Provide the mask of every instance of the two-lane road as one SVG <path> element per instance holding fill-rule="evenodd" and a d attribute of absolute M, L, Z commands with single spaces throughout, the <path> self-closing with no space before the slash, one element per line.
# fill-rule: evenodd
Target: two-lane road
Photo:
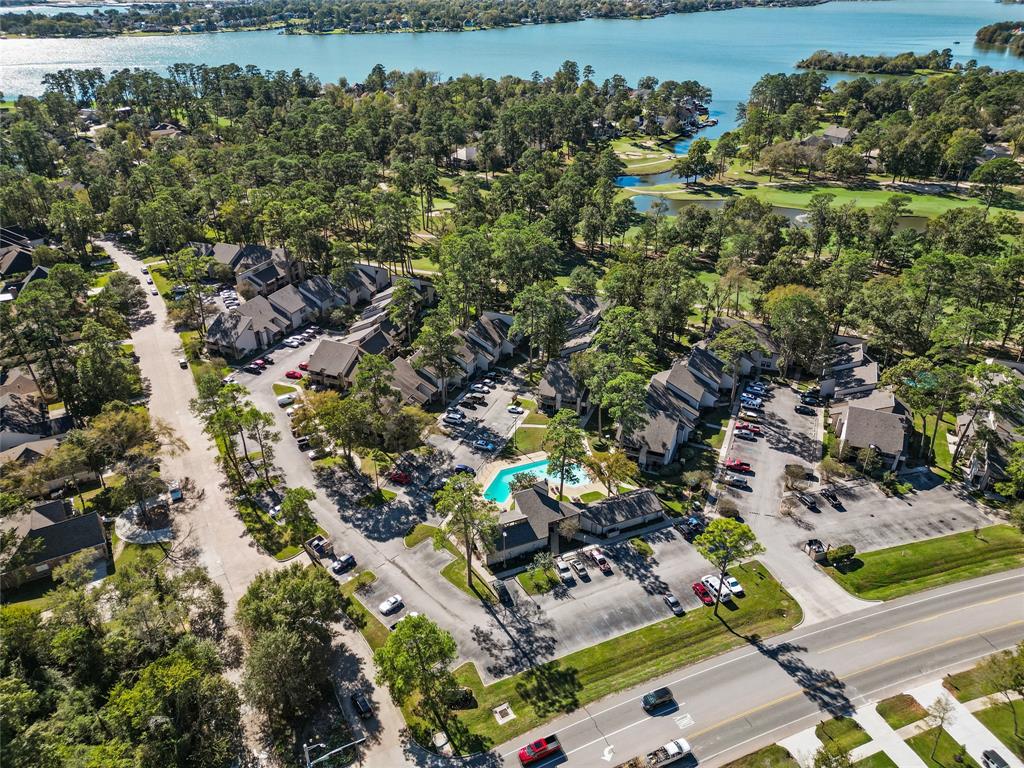
<path fill-rule="evenodd" d="M 681 736 L 689 740 L 702 767 L 720 765 L 831 716 L 939 676 L 1024 639 L 1024 571 L 1014 571 L 867 608 L 852 615 L 805 627 L 766 641 L 750 637 L 748 644 L 727 654 L 662 677 L 574 712 L 498 748 L 506 766 L 518 766 L 517 748 L 529 740 L 556 732 L 566 751 L 550 765 L 590 766 L 613 765 Z M 653 716 L 645 715 L 638 701 L 645 692 L 664 685 L 673 689 L 679 707 Z"/>

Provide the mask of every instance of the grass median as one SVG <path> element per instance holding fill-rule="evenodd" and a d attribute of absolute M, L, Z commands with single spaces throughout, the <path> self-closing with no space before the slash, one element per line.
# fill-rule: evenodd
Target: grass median
<path fill-rule="evenodd" d="M 1014 729 L 1015 720 L 1014 713 L 1016 711 L 1016 722 L 1024 722 L 1024 702 L 1017 700 L 1011 703 L 1000 703 L 974 713 L 976 718 L 990 731 L 1018 758 L 1024 760 L 1024 735 L 1017 736 Z"/>
<path fill-rule="evenodd" d="M 927 712 L 924 707 L 911 696 L 907 694 L 899 694 L 883 700 L 877 704 L 876 709 L 878 713 L 894 731 L 927 717 Z"/>
<path fill-rule="evenodd" d="M 997 525 L 981 529 L 976 533 L 970 531 L 859 554 L 846 565 L 824 569 L 850 593 L 866 599 L 888 600 L 918 591 L 1018 567 L 1024 565 L 1024 535 L 1008 525 Z"/>
<path fill-rule="evenodd" d="M 911 747 L 928 768 L 949 768 L 953 766 L 964 766 L 968 768 L 979 768 L 977 763 L 967 754 L 961 754 L 961 747 L 948 732 L 940 728 L 933 728 L 922 732 L 906 740 L 907 745 Z"/>
<path fill-rule="evenodd" d="M 723 768 L 799 768 L 799 764 L 784 747 L 774 744 L 726 764 Z"/>
<path fill-rule="evenodd" d="M 474 573 L 472 584 L 467 582 L 467 570 L 465 557 L 446 536 L 442 541 L 444 549 L 452 556 L 453 560 L 443 567 L 440 572 L 447 581 L 470 597 L 487 602 L 496 602 L 497 598 L 487 583 Z M 438 529 L 428 524 L 421 523 L 416 525 L 404 540 L 407 547 L 412 548 L 429 539 L 434 539 Z"/>
<path fill-rule="evenodd" d="M 759 562 L 752 562 L 734 570 L 747 588 L 746 597 L 737 601 L 735 611 L 723 609 L 720 620 L 707 608 L 693 608 L 682 617 L 673 617 L 535 667 L 485 687 L 474 665 L 466 664 L 456 670 L 458 682 L 472 691 L 477 706 L 454 713 L 465 729 L 459 748 L 487 748 L 518 736 L 552 718 L 685 665 L 694 663 L 741 645 L 754 636 L 763 638 L 792 629 L 801 619 L 800 607 Z M 504 725 L 497 724 L 491 709 L 507 701 L 517 717 Z"/>
<path fill-rule="evenodd" d="M 378 619 L 356 598 L 355 593 L 360 587 L 371 584 L 376 580 L 375 574 L 370 571 L 363 571 L 347 582 L 341 585 L 341 592 L 345 599 L 344 611 L 348 617 L 362 633 L 372 650 L 376 650 L 385 643 L 389 635 L 389 629 Z"/>

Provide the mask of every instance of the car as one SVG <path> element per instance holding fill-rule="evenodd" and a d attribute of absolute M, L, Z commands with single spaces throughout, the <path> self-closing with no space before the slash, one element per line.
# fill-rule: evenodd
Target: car
<path fill-rule="evenodd" d="M 330 567 L 332 572 L 336 574 L 340 574 L 355 566 L 356 561 L 353 555 L 348 552 L 337 557 L 332 563 Z"/>
<path fill-rule="evenodd" d="M 760 408 L 763 404 L 762 399 L 756 397 L 750 396 L 743 392 L 740 396 L 745 406 L 748 407 Z"/>
<path fill-rule="evenodd" d="M 268 365 L 273 365 L 275 361 L 271 355 L 265 354 L 261 361 Z M 260 362 L 258 359 L 257 364 Z"/>
<path fill-rule="evenodd" d="M 489 393 L 490 389 L 484 385 L 479 383 L 471 385 L 470 390 L 474 392 L 485 394 Z"/>
<path fill-rule="evenodd" d="M 292 339 L 286 339 L 281 343 L 285 346 L 291 348 L 297 348 L 300 344 Z"/>
<path fill-rule="evenodd" d="M 402 605 L 402 599 L 399 594 L 395 594 L 390 596 L 380 603 L 378 607 L 379 612 L 383 615 L 388 615 L 400 609 Z"/>
<path fill-rule="evenodd" d="M 147 267 L 143 266 L 141 269 L 141 273 L 144 275 L 148 275 L 149 271 Z"/>
<path fill-rule="evenodd" d="M 735 436 L 741 439 L 752 441 L 756 440 L 756 437 L 753 432 L 745 429 L 737 429 L 734 433 Z"/>
<path fill-rule="evenodd" d="M 351 702 L 353 708 L 361 719 L 367 719 L 373 715 L 373 709 L 371 704 L 367 697 L 361 693 L 356 693 L 351 696 Z"/>
<path fill-rule="evenodd" d="M 263 359 L 256 359 L 251 362 L 251 364 L 263 369 L 267 367 L 267 362 Z"/>
<path fill-rule="evenodd" d="M 398 619 L 389 626 L 389 630 L 393 631 L 406 619 L 413 617 L 421 615 L 415 611 L 411 611 L 404 616 L 403 616 Z"/>
<path fill-rule="evenodd" d="M 453 468 L 453 472 L 456 474 L 463 473 L 468 474 L 475 477 L 477 471 L 468 465 L 464 464 L 456 464 Z"/>
<path fill-rule="evenodd" d="M 801 492 L 797 492 L 795 496 L 801 504 L 810 510 L 817 510 L 818 508 L 817 503 L 811 495 Z"/>
<path fill-rule="evenodd" d="M 740 410 L 738 415 L 744 419 L 748 421 L 756 421 L 759 419 L 759 415 L 755 410 Z"/>
<path fill-rule="evenodd" d="M 301 435 L 296 440 L 297 447 L 301 450 L 305 450 L 309 446 L 310 440 L 309 436 Z"/>
<path fill-rule="evenodd" d="M 495 388 L 495 383 L 494 379 L 490 377 L 485 377 L 487 378 L 482 379 L 480 383 L 489 388 Z"/>
<path fill-rule="evenodd" d="M 837 493 L 831 489 L 823 489 L 819 491 L 819 495 L 826 499 L 833 508 L 839 509 L 842 507 L 842 503 L 839 498 Z"/>
<path fill-rule="evenodd" d="M 285 378 L 294 380 L 298 380 L 303 378 L 303 374 L 299 371 L 295 370 L 290 370 L 285 373 Z"/>
<path fill-rule="evenodd" d="M 514 601 L 512 595 L 504 581 L 498 580 L 491 581 L 491 587 L 494 592 L 502 604 L 510 607 L 514 605 Z"/>
<path fill-rule="evenodd" d="M 999 754 L 994 750 L 985 750 L 982 754 L 982 764 L 983 768 L 1009 768 L 1008 762 Z"/>
<path fill-rule="evenodd" d="M 305 361 L 298 363 L 297 368 L 302 371 L 308 371 L 309 366 L 308 362 Z"/>
<path fill-rule="evenodd" d="M 646 694 L 642 697 L 641 704 L 643 709 L 648 712 L 659 708 L 667 704 L 674 702 L 674 697 L 670 689 L 666 687 L 662 687 Z"/>
<path fill-rule="evenodd" d="M 816 396 L 808 394 L 804 394 L 801 398 L 801 403 L 805 405 L 812 406 L 817 406 L 821 405 L 820 399 Z"/>
<path fill-rule="evenodd" d="M 722 478 L 725 483 L 733 487 L 737 487 L 742 488 L 747 487 L 747 481 L 745 477 L 731 472 L 725 472 L 723 478 Z"/>
<path fill-rule="evenodd" d="M 567 582 L 573 579 L 572 570 L 563 558 L 555 558 L 555 568 L 561 580 Z"/>
<path fill-rule="evenodd" d="M 596 566 L 606 575 L 612 572 L 611 566 L 601 550 L 595 547 L 591 552 L 591 557 Z"/>
<path fill-rule="evenodd" d="M 488 452 L 492 452 L 496 449 L 496 445 L 491 441 L 482 439 L 478 439 L 473 442 L 474 448 L 484 451 Z"/>
<path fill-rule="evenodd" d="M 159 291 L 155 288 L 150 289 L 150 294 L 154 296 L 159 296 Z"/>
<path fill-rule="evenodd" d="M 703 604 L 708 605 L 714 604 L 715 600 L 711 593 L 704 584 L 698 581 L 692 584 L 692 589 L 694 593 Z"/>
<path fill-rule="evenodd" d="M 446 415 L 461 420 L 467 419 L 464 412 L 460 410 L 458 406 L 454 406 L 445 411 Z"/>
<path fill-rule="evenodd" d="M 474 401 L 463 400 L 459 405 L 459 407 L 464 409 L 471 410 L 476 410 L 478 406 Z"/>
<path fill-rule="evenodd" d="M 442 420 L 445 424 L 456 426 L 460 426 L 464 423 L 464 419 L 458 418 L 451 414 L 446 414 Z"/>
<path fill-rule="evenodd" d="M 411 483 L 411 477 L 407 472 L 395 469 L 387 474 L 387 479 L 400 485 L 407 485 Z"/>
<path fill-rule="evenodd" d="M 584 564 L 580 559 L 574 557 L 569 559 L 569 564 L 576 573 L 583 579 L 589 579 L 589 574 Z"/>
<path fill-rule="evenodd" d="M 755 399 L 763 399 L 767 395 L 766 391 L 747 388 L 743 392 L 742 394 L 747 395 Z"/>
<path fill-rule="evenodd" d="M 744 421 L 739 421 L 736 425 L 737 429 L 744 429 L 758 435 L 762 433 L 762 428 L 758 425 L 754 424 Z"/>
<path fill-rule="evenodd" d="M 682 616 L 685 612 L 679 600 L 672 593 L 668 593 L 663 596 L 663 600 L 676 616 Z"/>
<path fill-rule="evenodd" d="M 722 583 L 718 576 L 714 575 L 706 575 L 701 580 L 704 585 L 713 596 L 717 593 L 719 595 L 722 602 L 731 602 L 732 594 L 727 585 Z"/>
<path fill-rule="evenodd" d="M 516 415 L 521 415 L 525 413 L 525 410 L 521 406 L 515 405 L 509 405 L 507 408 L 507 412 Z"/>
<path fill-rule="evenodd" d="M 258 375 L 263 373 L 261 368 L 253 364 L 249 364 L 244 366 L 242 370 L 248 373 Z"/>
<path fill-rule="evenodd" d="M 747 472 L 751 471 L 751 465 L 748 463 L 735 458 L 730 457 L 725 460 L 724 465 L 726 468 L 736 472 Z"/>
<path fill-rule="evenodd" d="M 179 367 L 182 369 L 186 369 L 189 367 L 188 362 L 186 358 L 179 358 L 178 361 Z"/>
<path fill-rule="evenodd" d="M 764 383 L 760 382 L 751 382 L 746 385 L 745 390 L 758 394 L 762 395 L 768 392 L 768 387 Z"/>
<path fill-rule="evenodd" d="M 794 407 L 795 412 L 802 415 L 815 416 L 816 412 L 809 405 L 799 404 Z"/>
<path fill-rule="evenodd" d="M 147 277 L 146 282 L 147 284 L 152 285 L 153 285 L 153 280 L 151 277 Z"/>
<path fill-rule="evenodd" d="M 560 743 L 555 735 L 551 735 L 544 738 L 538 739 L 526 745 L 519 750 L 518 755 L 521 765 L 526 766 L 542 761 L 562 750 Z"/>
<path fill-rule="evenodd" d="M 482 395 L 478 393 L 472 393 L 465 396 L 462 401 L 463 404 L 468 401 L 481 405 L 486 404 L 486 398 Z"/>
<path fill-rule="evenodd" d="M 178 481 L 172 481 L 168 483 L 168 496 L 172 503 L 176 503 L 183 500 L 183 494 L 181 486 Z"/>
<path fill-rule="evenodd" d="M 726 572 L 724 580 L 725 584 L 733 595 L 739 595 L 744 593 L 742 585 L 736 578 L 727 573 Z"/>
<path fill-rule="evenodd" d="M 222 384 L 231 384 L 235 383 L 235 379 L 233 374 L 230 374 L 222 378 Z"/>
<path fill-rule="evenodd" d="M 307 454 L 307 458 L 313 461 L 326 458 L 330 455 L 326 448 L 320 447 L 309 451 Z"/>
<path fill-rule="evenodd" d="M 276 522 L 280 523 L 279 518 L 281 514 L 281 504 L 275 504 L 270 507 L 268 511 L 269 516 Z"/>

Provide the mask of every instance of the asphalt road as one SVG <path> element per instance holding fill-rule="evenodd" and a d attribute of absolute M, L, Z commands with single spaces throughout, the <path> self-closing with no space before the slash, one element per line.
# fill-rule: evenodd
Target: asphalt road
<path fill-rule="evenodd" d="M 689 740 L 701 766 L 718 766 L 827 718 L 943 675 L 1024 638 L 1024 571 L 1019 570 L 940 589 L 875 606 L 844 617 L 793 631 L 763 643 L 756 637 L 737 650 L 649 682 L 576 711 L 500 747 L 501 765 L 516 766 L 518 747 L 535 738 L 556 732 L 566 752 L 541 765 L 612 766 L 681 736 Z M 672 689 L 679 706 L 649 717 L 638 704 L 645 692 L 664 685 Z"/>

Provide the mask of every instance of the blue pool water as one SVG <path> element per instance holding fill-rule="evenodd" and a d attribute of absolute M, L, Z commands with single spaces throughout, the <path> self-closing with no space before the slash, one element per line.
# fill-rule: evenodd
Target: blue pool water
<path fill-rule="evenodd" d="M 546 459 L 504 469 L 499 472 L 487 487 L 484 495 L 486 499 L 501 504 L 505 503 L 510 495 L 510 480 L 517 475 L 525 473 L 533 473 L 540 479 L 546 479 L 550 482 L 557 484 L 562 480 L 556 472 L 549 472 L 548 467 L 549 463 Z M 588 480 L 585 473 L 581 467 L 573 467 L 565 478 L 566 485 L 580 485 Z"/>

